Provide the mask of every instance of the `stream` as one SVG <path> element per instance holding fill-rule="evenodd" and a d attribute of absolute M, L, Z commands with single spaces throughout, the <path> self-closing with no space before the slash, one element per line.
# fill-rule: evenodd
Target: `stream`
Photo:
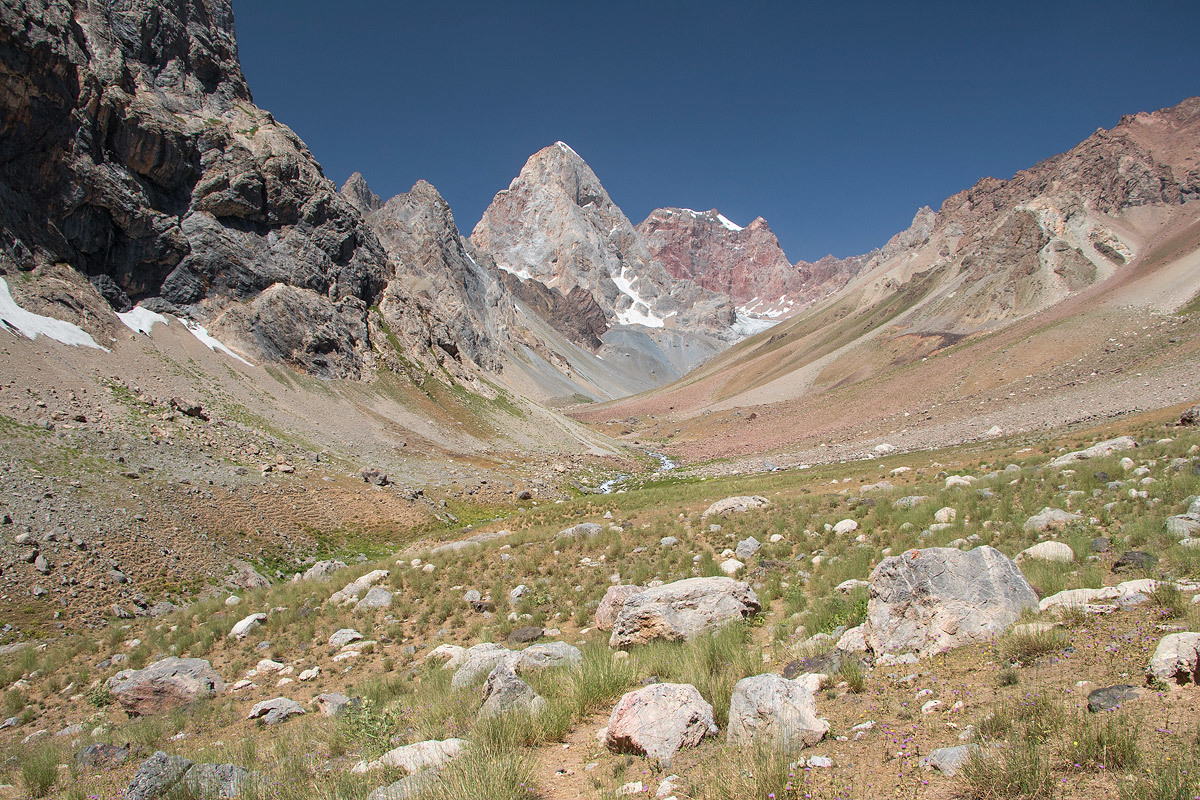
<path fill-rule="evenodd" d="M 677 463 L 664 454 L 651 451 L 646 451 L 647 455 L 651 456 L 659 461 L 659 467 L 655 470 L 655 474 L 671 471 L 677 467 Z M 618 486 L 630 478 L 631 476 L 627 474 L 622 474 L 605 481 L 598 488 L 598 493 L 603 494 L 610 494 L 614 492 Z"/>

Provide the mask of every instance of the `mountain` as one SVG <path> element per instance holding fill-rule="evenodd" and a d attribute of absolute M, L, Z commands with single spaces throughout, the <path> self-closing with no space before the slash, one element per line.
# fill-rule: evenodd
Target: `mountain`
<path fill-rule="evenodd" d="M 876 444 L 921 448 L 983 437 L 990 431 L 1030 431 L 1185 401 L 1192 397 L 1199 343 L 1185 313 L 1200 290 L 1200 167 L 1200 98 L 1189 99 L 1172 108 L 1123 117 L 1112 130 L 1099 130 L 1075 147 L 1004 180 L 988 178 L 946 200 L 937 211 L 925 208 L 881 249 L 857 258 L 816 264 L 833 293 L 787 321 L 720 354 L 679 382 L 645 396 L 578 412 L 578 418 L 628 431 L 629 438 L 664 437 L 682 457 L 700 460 L 736 456 L 761 465 L 764 453 L 777 465 L 870 456 Z"/>
<path fill-rule="evenodd" d="M 594 348 L 602 358 L 629 360 L 636 372 L 650 377 L 652 385 L 680 376 L 733 341 L 734 308 L 728 297 L 707 290 L 690 281 L 675 279 L 652 257 L 638 232 L 610 197 L 591 168 L 567 145 L 559 141 L 533 155 L 507 189 L 498 193 L 471 234 L 471 243 L 492 257 L 497 267 L 523 282 L 532 281 L 573 300 L 568 303 L 543 301 L 540 306 L 551 315 L 547 319 L 558 329 L 576 331 L 575 340 Z M 578 292 L 587 292 L 607 323 L 607 330 L 599 331 L 592 306 Z M 518 292 L 536 305 L 535 297 L 547 297 L 540 287 Z"/>
<path fill-rule="evenodd" d="M 735 224 L 716 210 L 701 212 L 680 208 L 662 208 L 654 211 L 636 227 L 653 258 L 661 263 L 674 278 L 690 280 L 707 289 L 729 296 L 743 306 L 760 301 L 772 302 L 796 293 L 802 288 L 803 276 L 788 260 L 776 237 L 765 220 L 760 216 L 744 227 Z"/>
<path fill-rule="evenodd" d="M 390 349 L 390 341 L 373 336 L 368 309 L 381 303 L 408 356 L 429 370 L 439 367 L 430 347 L 447 340 L 436 332 L 454 321 L 438 316 L 449 310 L 411 295 L 381 242 L 362 219 L 361 198 L 342 197 L 297 135 L 254 104 L 239 64 L 230 0 L 104 3 L 22 0 L 0 11 L 0 74 L 3 78 L 0 174 L 0 270 L 38 275 L 67 264 L 74 272 L 58 273 L 59 283 L 40 280 L 13 288 L 27 305 L 67 316 L 103 339 L 117 330 L 114 314 L 136 304 L 200 321 L 253 359 L 286 363 L 322 377 L 368 378 L 378 351 Z"/>
<path fill-rule="evenodd" d="M 709 290 L 730 296 L 738 304 L 739 330 L 747 333 L 760 331 L 842 288 L 861 268 L 867 257 L 844 259 L 828 256 L 814 263 L 803 262 L 791 264 L 767 222 L 760 216 L 744 227 L 737 225 L 715 209 L 704 212 L 681 208 L 661 208 L 653 212 L 636 227 L 652 257 L 661 263 L 673 277 L 692 281 Z"/>

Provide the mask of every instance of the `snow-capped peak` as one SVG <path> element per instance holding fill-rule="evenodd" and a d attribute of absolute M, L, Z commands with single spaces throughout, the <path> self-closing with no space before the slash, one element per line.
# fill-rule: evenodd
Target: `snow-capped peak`
<path fill-rule="evenodd" d="M 736 232 L 743 230 L 743 227 L 734 223 L 723 215 L 718 212 L 717 217 L 718 221 L 728 230 Z"/>

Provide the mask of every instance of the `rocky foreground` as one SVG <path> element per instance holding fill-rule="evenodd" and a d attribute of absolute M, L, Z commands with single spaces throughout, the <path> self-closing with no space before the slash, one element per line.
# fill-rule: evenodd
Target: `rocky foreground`
<path fill-rule="evenodd" d="M 1168 780 L 1161 752 L 1189 758 L 1191 729 L 1151 725 L 1149 720 L 1189 718 L 1200 668 L 1200 583 L 1194 565 L 1200 442 L 1191 428 L 1158 429 L 1069 449 L 1004 447 L 948 467 L 909 457 L 867 469 L 781 473 L 740 483 L 697 482 L 581 500 L 537 512 L 535 524 L 406 551 L 365 567 L 328 559 L 281 583 L 223 594 L 149 620 L 112 620 L 107 634 L 8 646 L 3 657 L 6 717 L 1 735 L 24 757 L 7 762 L 11 783 L 33 792 L 36 763 L 71 763 L 88 790 L 151 798 L 185 790 L 204 798 L 270 785 L 284 797 L 425 797 L 498 796 L 587 797 L 655 791 L 678 798 L 827 796 L 865 785 L 926 796 L 990 791 L 1015 770 L 1036 789 L 1066 784 L 1065 797 L 1128 790 L 1127 773 Z M 43 794 L 59 796 L 66 786 L 49 767 Z M 293 755 L 264 746 L 287 740 Z M 758 494 L 720 493 L 735 486 Z"/>

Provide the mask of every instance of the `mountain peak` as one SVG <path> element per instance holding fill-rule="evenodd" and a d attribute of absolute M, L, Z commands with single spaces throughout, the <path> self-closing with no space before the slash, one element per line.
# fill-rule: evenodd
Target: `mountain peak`
<path fill-rule="evenodd" d="M 352 173 L 340 189 L 340 194 L 344 197 L 364 215 L 381 207 L 383 203 L 380 197 L 370 189 L 363 175 L 357 171 Z"/>

